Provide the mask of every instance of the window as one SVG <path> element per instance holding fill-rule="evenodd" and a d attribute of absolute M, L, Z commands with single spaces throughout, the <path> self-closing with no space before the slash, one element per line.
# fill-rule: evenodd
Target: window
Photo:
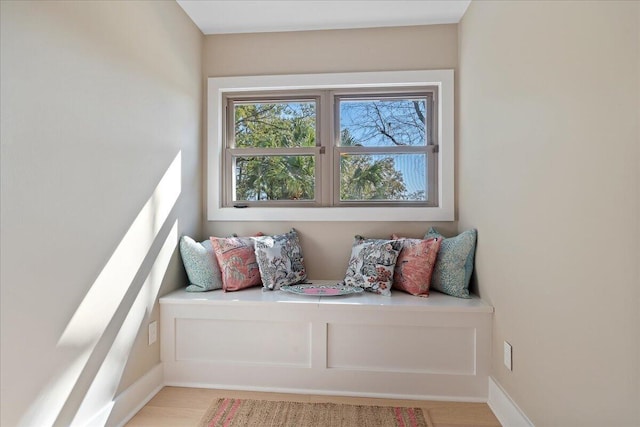
<path fill-rule="evenodd" d="M 336 163 L 335 174 L 334 204 L 345 206 L 379 205 L 396 206 L 437 206 L 437 177 L 435 173 L 437 162 L 437 148 L 433 125 L 435 112 L 432 106 L 438 90 L 432 87 L 420 92 L 393 92 L 345 94 L 333 97 L 336 113 L 336 129 L 335 140 L 332 146 Z"/>
<path fill-rule="evenodd" d="M 268 98 L 264 94 L 250 97 L 227 97 L 225 162 L 223 175 L 225 200 L 224 206 L 320 206 L 319 190 L 321 186 L 318 114 L 319 99 L 312 97 L 294 97 Z"/>
<path fill-rule="evenodd" d="M 424 71 L 418 72 L 363 73 L 315 75 L 211 78 L 209 89 L 209 133 L 208 219 L 288 220 L 453 220 L 453 79 L 451 71 Z"/>

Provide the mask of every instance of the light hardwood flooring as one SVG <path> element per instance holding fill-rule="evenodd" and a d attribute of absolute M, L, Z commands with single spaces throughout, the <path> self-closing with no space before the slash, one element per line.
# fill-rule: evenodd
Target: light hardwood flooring
<path fill-rule="evenodd" d="M 499 422 L 486 403 L 471 403 L 404 400 L 327 396 L 219 390 L 172 387 L 165 387 L 153 398 L 125 426 L 130 427 L 186 427 L 197 426 L 201 418 L 214 399 L 224 397 L 263 400 L 282 400 L 302 402 L 322 402 L 386 406 L 407 406 L 423 408 L 429 427 L 501 427 Z"/>

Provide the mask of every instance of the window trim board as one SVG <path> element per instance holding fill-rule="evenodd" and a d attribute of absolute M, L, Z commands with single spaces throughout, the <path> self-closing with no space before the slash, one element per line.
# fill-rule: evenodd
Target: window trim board
<path fill-rule="evenodd" d="M 420 70 L 407 71 L 286 75 L 223 77 L 208 77 L 207 165 L 206 192 L 207 220 L 212 221 L 455 221 L 454 201 L 454 70 Z M 254 207 L 243 209 L 222 206 L 222 181 L 220 173 L 224 159 L 224 128 L 223 124 L 224 94 L 230 92 L 240 92 L 286 90 L 376 88 L 381 86 L 402 88 L 420 86 L 438 86 L 437 108 L 439 164 L 437 168 L 438 180 L 438 207 L 287 207 L 283 208 L 271 207 L 266 208 Z"/>

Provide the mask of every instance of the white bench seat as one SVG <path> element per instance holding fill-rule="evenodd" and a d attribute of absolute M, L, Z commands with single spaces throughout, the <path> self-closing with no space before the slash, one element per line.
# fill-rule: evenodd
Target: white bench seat
<path fill-rule="evenodd" d="M 189 293 L 177 290 L 161 298 L 161 353 L 167 385 L 265 391 L 403 398 L 473 401 L 487 401 L 491 330 L 493 308 L 478 298 L 461 299 L 434 292 L 427 298 L 416 297 L 399 291 L 388 297 L 367 293 L 345 296 L 301 296 L 280 291 L 265 291 L 258 287 L 235 292 Z M 317 284 L 337 281 L 311 281 Z"/>

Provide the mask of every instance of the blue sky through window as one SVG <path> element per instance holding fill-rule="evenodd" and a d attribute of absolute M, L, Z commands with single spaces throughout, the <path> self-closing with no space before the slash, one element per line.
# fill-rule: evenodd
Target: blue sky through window
<path fill-rule="evenodd" d="M 425 120 L 427 105 L 426 98 L 407 98 L 403 99 L 340 99 L 340 132 L 341 138 L 340 145 L 345 146 L 382 147 L 413 146 L 423 146 L 427 144 L 426 136 L 427 130 Z M 407 155 L 388 154 L 383 156 L 372 156 L 372 162 L 387 157 L 393 158 L 395 168 L 402 175 L 406 188 L 406 194 L 415 194 L 422 192 L 422 200 L 426 199 L 427 187 L 427 171 L 426 156 L 421 154 Z"/>

